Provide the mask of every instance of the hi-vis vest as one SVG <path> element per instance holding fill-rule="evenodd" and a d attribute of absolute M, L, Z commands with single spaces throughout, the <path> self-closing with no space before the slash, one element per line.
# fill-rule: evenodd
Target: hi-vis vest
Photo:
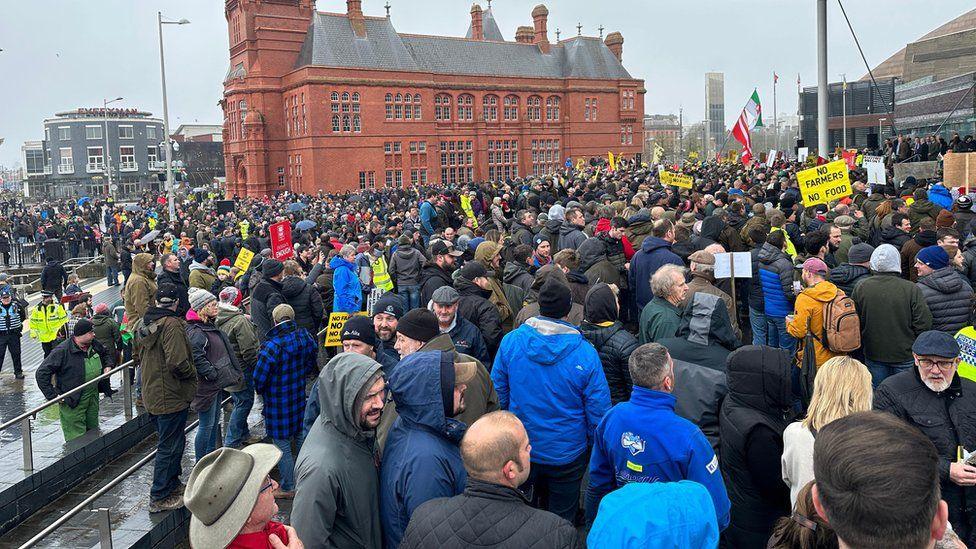
<path fill-rule="evenodd" d="M 55 340 L 60 330 L 68 321 L 67 314 L 63 306 L 56 303 L 48 305 L 39 304 L 32 309 L 29 321 L 30 337 L 38 339 L 42 343 L 47 343 Z"/>
<path fill-rule="evenodd" d="M 960 348 L 960 363 L 958 369 L 958 374 L 962 377 L 976 382 L 976 328 L 969 326 L 956 333 L 955 338 Z"/>
<path fill-rule="evenodd" d="M 246 220 L 242 220 L 239 224 L 239 228 L 241 236 L 241 238 L 247 240 L 249 233 L 250 222 Z"/>
<path fill-rule="evenodd" d="M 393 291 L 393 284 L 388 269 L 386 261 L 381 253 L 371 264 L 373 275 L 373 282 L 374 286 L 385 291 Z"/>

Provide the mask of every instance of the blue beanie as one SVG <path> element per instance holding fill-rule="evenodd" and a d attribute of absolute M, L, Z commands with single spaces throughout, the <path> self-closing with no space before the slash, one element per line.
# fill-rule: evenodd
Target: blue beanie
<path fill-rule="evenodd" d="M 949 260 L 947 253 L 941 246 L 933 245 L 922 249 L 916 256 L 917 261 L 935 270 L 937 270 L 948 266 Z"/>

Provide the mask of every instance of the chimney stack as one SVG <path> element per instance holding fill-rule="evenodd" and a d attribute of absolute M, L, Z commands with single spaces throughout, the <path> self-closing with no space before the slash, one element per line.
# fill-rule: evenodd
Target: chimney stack
<path fill-rule="evenodd" d="M 532 44 L 534 39 L 534 32 L 533 27 L 527 26 L 520 26 L 517 30 L 515 36 L 516 42 L 521 43 L 528 44 Z"/>
<path fill-rule="evenodd" d="M 624 39 L 620 32 L 613 32 L 608 35 L 605 40 L 605 44 L 615 56 L 618 60 L 622 62 L 622 54 Z"/>
<path fill-rule="evenodd" d="M 476 2 L 471 9 L 471 28 L 472 34 L 471 39 L 484 41 L 483 20 L 483 12 L 481 7 Z"/>
<path fill-rule="evenodd" d="M 362 0 L 347 0 L 347 17 L 353 30 L 357 37 L 362 38 L 366 38 L 366 29 L 364 15 L 362 11 Z"/>
<path fill-rule="evenodd" d="M 538 45 L 543 53 L 550 53 L 550 44 L 547 35 L 547 22 L 548 10 L 544 5 L 540 4 L 533 9 L 532 14 L 534 25 L 534 36 L 533 43 Z"/>

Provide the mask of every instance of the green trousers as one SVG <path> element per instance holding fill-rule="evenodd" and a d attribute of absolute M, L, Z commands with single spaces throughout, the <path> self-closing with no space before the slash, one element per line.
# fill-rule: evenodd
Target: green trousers
<path fill-rule="evenodd" d="M 89 430 L 98 428 L 99 400 L 97 391 L 89 389 L 82 392 L 81 398 L 77 407 L 71 408 L 63 403 L 59 404 L 59 417 L 66 442 L 82 436 Z"/>

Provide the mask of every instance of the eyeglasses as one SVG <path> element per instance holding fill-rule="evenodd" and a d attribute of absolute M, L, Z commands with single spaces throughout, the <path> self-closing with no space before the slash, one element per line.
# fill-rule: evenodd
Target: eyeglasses
<path fill-rule="evenodd" d="M 262 493 L 271 488 L 274 486 L 274 481 L 270 479 L 269 479 L 267 483 L 262 486 L 259 492 L 260 493 Z"/>
<path fill-rule="evenodd" d="M 919 358 L 918 361 L 918 365 L 922 367 L 923 369 L 930 370 L 933 366 L 937 367 L 940 371 L 945 372 L 949 371 L 952 367 L 956 365 L 956 360 L 942 361 L 935 361 L 927 359 L 923 359 Z"/>

